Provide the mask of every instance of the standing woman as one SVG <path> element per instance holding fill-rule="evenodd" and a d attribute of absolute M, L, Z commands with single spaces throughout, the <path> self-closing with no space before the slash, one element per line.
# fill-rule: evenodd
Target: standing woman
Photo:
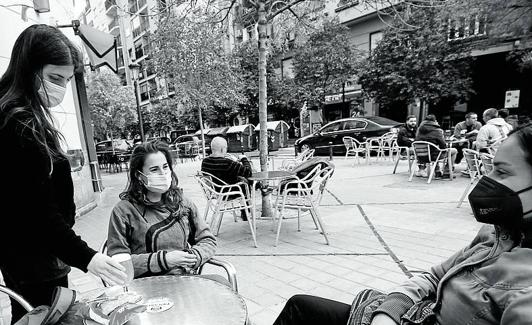
<path fill-rule="evenodd" d="M 0 268 L 7 286 L 19 293 L 34 306 L 45 304 L 50 306 L 53 289 L 57 286 L 69 286 L 67 277 L 71 266 L 90 272 L 113 284 L 122 284 L 126 277 L 125 270 L 120 264 L 90 248 L 72 229 L 75 217 L 75 208 L 70 166 L 58 142 L 62 136 L 53 124 L 50 108 L 60 104 L 65 94 L 67 85 L 76 70 L 82 67 L 80 55 L 71 42 L 56 28 L 45 25 L 33 25 L 24 30 L 15 42 L 8 68 L 0 80 L 0 145 L 2 152 L 0 164 L 2 191 L 0 198 Z M 13 323 L 25 313 L 17 303 L 12 303 Z"/>

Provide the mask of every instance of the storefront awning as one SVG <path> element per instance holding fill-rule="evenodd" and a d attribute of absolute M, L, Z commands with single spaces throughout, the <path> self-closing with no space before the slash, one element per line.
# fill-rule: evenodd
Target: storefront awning
<path fill-rule="evenodd" d="M 325 96 L 323 104 L 326 105 L 330 105 L 337 104 L 345 102 L 349 102 L 356 98 L 360 97 L 362 94 L 362 90 L 355 90 L 353 91 L 345 92 L 342 98 L 342 93 L 338 93 Z"/>

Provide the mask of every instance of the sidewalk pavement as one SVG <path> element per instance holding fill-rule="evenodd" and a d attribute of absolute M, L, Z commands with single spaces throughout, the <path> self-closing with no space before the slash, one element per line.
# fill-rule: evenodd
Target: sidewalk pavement
<path fill-rule="evenodd" d="M 409 270 L 424 270 L 448 257 L 471 240 L 481 226 L 474 219 L 466 200 L 460 209 L 455 206 L 469 179 L 460 176 L 452 180 L 436 180 L 426 185 L 426 179 L 416 178 L 408 182 L 407 161 L 401 161 L 396 175 L 392 174 L 393 164 L 390 160 L 377 162 L 354 164 L 352 159 L 346 160 L 342 157 L 333 157 L 337 168 L 328 186 L 332 194 L 326 192 L 319 210 L 330 240 L 330 245 L 326 245 L 323 237 L 315 228 L 310 216 L 302 216 L 301 231 L 297 232 L 297 221 L 289 218 L 284 222 L 278 247 L 273 246 L 275 235 L 272 221 L 258 220 L 257 231 L 258 248 L 254 248 L 248 223 L 240 220 L 235 221 L 231 214 L 225 215 L 219 235 L 217 256 L 232 263 L 236 267 L 240 294 L 245 298 L 252 323 L 259 325 L 272 323 L 290 296 L 300 293 L 311 294 L 350 303 L 357 291 L 368 287 L 386 291 L 406 280 Z M 106 239 L 109 215 L 114 204 L 119 200 L 118 195 L 125 187 L 127 176 L 127 172 L 116 174 L 103 174 L 105 190 L 100 197 L 98 207 L 77 220 L 75 230 L 95 249 Z M 195 202 L 202 214 L 206 203 L 200 188 L 192 177 L 200 167 L 200 161 L 177 164 L 176 171 L 185 194 Z M 102 286 L 94 276 L 74 270 L 70 278 L 72 287 L 83 292 Z M 280 151 L 275 166 L 280 166 L 280 159 L 293 157 L 293 147 Z M 208 265 L 206 273 L 220 273 Z"/>

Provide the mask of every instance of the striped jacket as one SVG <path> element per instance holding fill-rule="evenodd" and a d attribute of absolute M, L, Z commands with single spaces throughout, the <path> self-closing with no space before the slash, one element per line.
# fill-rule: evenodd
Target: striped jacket
<path fill-rule="evenodd" d="M 116 204 L 111 214 L 108 235 L 108 252 L 110 256 L 120 253 L 131 253 L 135 274 L 135 278 L 154 275 L 171 274 L 185 274 L 189 272 L 182 268 L 170 269 L 166 262 L 166 253 L 173 250 L 184 250 L 189 251 L 198 257 L 198 262 L 194 268 L 198 267 L 203 264 L 214 255 L 216 248 L 216 239 L 203 219 L 199 217 L 197 208 L 191 201 L 184 199 L 184 208 L 180 212 L 172 213 L 165 207 L 160 205 L 147 206 L 134 203 L 127 200 L 122 200 Z"/>

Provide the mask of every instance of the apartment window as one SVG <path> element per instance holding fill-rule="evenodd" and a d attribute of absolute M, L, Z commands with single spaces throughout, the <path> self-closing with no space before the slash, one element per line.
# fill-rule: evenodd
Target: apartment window
<path fill-rule="evenodd" d="M 371 55 L 378 45 L 378 43 L 382 40 L 383 36 L 383 32 L 379 31 L 370 34 L 369 44 L 369 48 L 370 54 Z"/>
<path fill-rule="evenodd" d="M 128 0 L 128 4 L 129 12 L 131 13 L 135 13 L 137 12 L 139 8 L 138 9 L 137 1 L 135 0 Z"/>
<path fill-rule="evenodd" d="M 137 60 L 144 56 L 144 52 L 143 48 L 142 43 L 138 43 L 140 44 L 135 44 L 135 56 Z"/>
<path fill-rule="evenodd" d="M 145 82 L 139 85 L 140 92 L 140 96 L 142 102 L 143 101 L 149 100 L 149 91 L 148 84 L 149 83 Z"/>

